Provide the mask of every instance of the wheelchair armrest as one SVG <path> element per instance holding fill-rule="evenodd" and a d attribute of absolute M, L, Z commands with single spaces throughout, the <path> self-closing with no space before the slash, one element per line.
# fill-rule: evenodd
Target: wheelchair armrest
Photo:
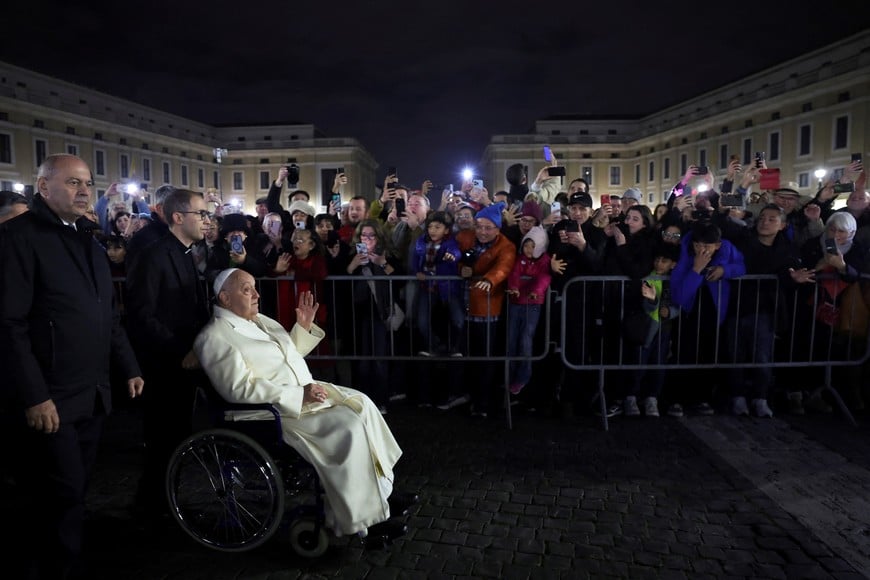
<path fill-rule="evenodd" d="M 224 411 L 233 410 L 245 411 L 264 410 L 270 411 L 274 418 L 274 419 L 280 421 L 280 415 L 276 406 L 269 403 L 237 403 L 222 401 L 220 405 Z"/>

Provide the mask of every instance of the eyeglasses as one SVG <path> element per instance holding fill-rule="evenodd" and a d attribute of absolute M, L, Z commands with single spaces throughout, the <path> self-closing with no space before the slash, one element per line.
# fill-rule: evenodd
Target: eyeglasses
<path fill-rule="evenodd" d="M 477 224 L 476 223 L 475 228 L 476 230 L 487 231 L 489 231 L 498 230 L 499 228 L 492 226 Z"/>
<path fill-rule="evenodd" d="M 519 220 L 520 222 L 528 224 L 530 223 L 534 225 L 537 221 L 535 218 L 531 217 L 524 217 Z"/>
<path fill-rule="evenodd" d="M 661 236 L 665 239 L 677 240 L 681 238 L 681 233 L 677 232 L 663 232 Z"/>
<path fill-rule="evenodd" d="M 204 221 L 213 219 L 214 215 L 206 210 L 200 210 L 198 211 L 181 211 L 178 213 L 189 214 L 196 214 L 200 216 L 201 221 Z"/>
<path fill-rule="evenodd" d="M 372 233 L 361 233 L 360 236 L 360 238 L 370 239 L 374 239 L 376 238 L 376 234 Z"/>

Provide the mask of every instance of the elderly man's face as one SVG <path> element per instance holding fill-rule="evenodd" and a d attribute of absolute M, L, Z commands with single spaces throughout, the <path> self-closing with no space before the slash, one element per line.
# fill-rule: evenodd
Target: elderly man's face
<path fill-rule="evenodd" d="M 52 175 L 48 178 L 43 177 L 38 179 L 37 188 L 48 206 L 62 219 L 67 222 L 74 222 L 80 217 L 84 215 L 90 204 L 91 189 L 92 185 L 90 171 L 86 163 L 80 159 L 71 156 L 57 160 Z"/>
<path fill-rule="evenodd" d="M 259 294 L 256 289 L 254 278 L 246 272 L 240 270 L 233 273 L 226 281 L 218 296 L 220 305 L 246 320 L 252 320 L 259 314 Z"/>

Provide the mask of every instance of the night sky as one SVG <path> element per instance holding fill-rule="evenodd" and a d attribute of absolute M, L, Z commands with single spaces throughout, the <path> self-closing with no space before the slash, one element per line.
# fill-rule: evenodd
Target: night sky
<path fill-rule="evenodd" d="M 1 60 L 202 122 L 221 124 L 311 122 L 329 137 L 356 136 L 380 163 L 379 180 L 386 166 L 397 165 L 401 180 L 415 187 L 426 177 L 439 183 L 456 182 L 462 166 L 478 162 L 491 135 L 528 133 L 537 119 L 559 114 L 640 114 L 656 111 L 867 28 L 856 1 L 729 2 L 567 2 L 467 1 L 341 2 L 308 1 L 193 2 L 153 0 L 140 3 L 97 0 L 82 8 L 55 0 L 15 3 L 4 8 Z"/>

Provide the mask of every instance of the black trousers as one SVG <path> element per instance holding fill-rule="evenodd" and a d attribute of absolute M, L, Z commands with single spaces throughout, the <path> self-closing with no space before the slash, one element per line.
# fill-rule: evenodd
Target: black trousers
<path fill-rule="evenodd" d="M 72 578 L 82 550 L 85 501 L 88 480 L 96 459 L 99 440 L 106 415 L 100 410 L 95 416 L 72 422 L 62 420 L 58 432 L 51 434 L 44 434 L 26 426 L 23 415 L 14 417 L 15 485 L 20 492 L 22 501 L 18 503 L 13 518 L 12 549 L 9 553 L 18 561 L 12 566 L 15 571 L 10 577 L 67 578 Z"/>

